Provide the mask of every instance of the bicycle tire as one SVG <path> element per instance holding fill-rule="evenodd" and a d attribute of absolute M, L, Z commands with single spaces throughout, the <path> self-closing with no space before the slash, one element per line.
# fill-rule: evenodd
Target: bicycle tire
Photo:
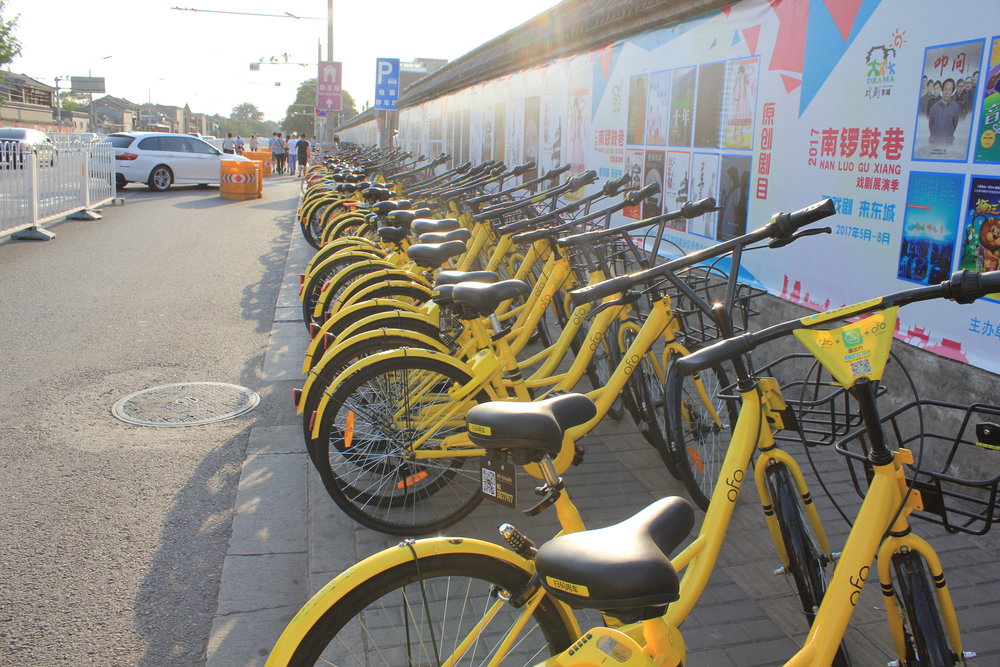
<path fill-rule="evenodd" d="M 303 431 L 306 442 L 311 440 L 311 426 L 313 413 L 318 407 L 323 394 L 340 373 L 356 361 L 376 353 L 404 347 L 411 347 L 425 349 L 432 349 L 420 340 L 400 334 L 387 333 L 377 338 L 357 341 L 327 361 L 320 367 L 314 367 L 313 373 L 317 376 L 313 381 L 309 393 L 302 396 L 303 406 Z"/>
<path fill-rule="evenodd" d="M 361 582 L 330 607 L 307 632 L 288 663 L 292 667 L 304 667 L 320 664 L 383 664 L 393 666 L 411 664 L 441 664 L 441 647 L 454 647 L 483 616 L 479 609 L 491 605 L 499 591 L 518 593 L 529 583 L 530 573 L 510 563 L 480 554 L 447 553 L 421 558 L 395 566 Z M 531 618 L 514 643 L 519 652 L 503 656 L 504 664 L 534 664 L 566 649 L 576 638 L 547 595 L 534 611 Z M 519 610 L 507 605 L 486 626 L 475 643 L 477 651 L 494 649 L 517 617 Z M 412 622 L 437 621 L 437 610 L 452 612 L 431 630 L 395 627 L 400 619 Z M 396 644 L 405 639 L 422 641 L 416 647 L 409 645 L 402 649 Z M 363 643 L 372 649 L 360 655 L 353 647 Z M 469 657 L 470 661 L 487 657 L 476 651 Z M 394 645 L 383 647 L 378 643 L 384 637 Z M 426 646 L 433 636 L 433 645 Z"/>
<path fill-rule="evenodd" d="M 722 367 L 716 365 L 697 374 L 684 377 L 679 386 L 680 396 L 665 396 L 665 408 L 668 441 L 666 454 L 674 463 L 680 479 L 684 484 L 693 500 L 702 510 L 706 510 L 714 490 L 720 468 L 730 441 L 737 414 L 733 401 L 720 397 L 721 389 L 728 386 L 729 382 Z M 698 391 L 697 384 L 699 380 L 713 408 L 722 423 L 716 422 Z"/>
<path fill-rule="evenodd" d="M 765 476 L 775 518 L 778 523 L 786 554 L 785 570 L 793 579 L 807 624 L 811 626 L 827 589 L 826 559 L 805 519 L 800 495 L 790 473 L 785 465 L 781 462 L 770 465 L 766 471 Z M 842 641 L 832 663 L 832 667 L 850 667 L 850 662 L 845 645 Z"/>
<path fill-rule="evenodd" d="M 364 261 L 364 256 L 353 254 L 347 254 L 341 257 L 333 258 L 330 261 L 308 275 L 304 283 L 302 297 L 302 312 L 305 325 L 308 329 L 310 323 L 316 323 L 313 317 L 314 310 L 326 283 L 339 273 L 360 261 Z"/>
<path fill-rule="evenodd" d="M 585 371 L 593 389 L 598 389 L 607 385 L 620 361 L 620 355 L 617 351 L 617 344 L 608 342 L 617 340 L 618 323 L 613 323 L 605 335 L 590 361 Z M 625 416 L 624 400 L 620 394 L 611 405 L 606 415 L 615 421 L 620 421 Z"/>
<path fill-rule="evenodd" d="M 893 554 L 892 561 L 896 577 L 895 581 L 907 648 L 906 665 L 910 667 L 950 667 L 956 664 L 945 633 L 935 600 L 935 595 L 923 560 L 916 551 Z"/>
<path fill-rule="evenodd" d="M 459 456 L 439 459 L 407 460 L 403 449 L 426 432 L 417 420 L 419 411 L 439 409 L 452 399 L 446 394 L 449 388 L 472 381 L 471 375 L 443 361 L 424 357 L 400 356 L 382 360 L 351 373 L 336 387 L 321 418 L 318 438 L 309 441 L 310 455 L 330 496 L 347 515 L 368 528 L 389 534 L 409 536 L 437 531 L 453 524 L 470 513 L 481 500 L 477 458 Z M 426 446 L 431 446 L 445 437 L 465 430 L 464 416 L 468 409 L 460 409 L 450 425 L 436 430 Z M 488 394 L 481 389 L 469 402 L 468 407 L 489 400 Z M 401 405 L 404 411 L 390 423 L 386 416 L 395 415 Z"/>

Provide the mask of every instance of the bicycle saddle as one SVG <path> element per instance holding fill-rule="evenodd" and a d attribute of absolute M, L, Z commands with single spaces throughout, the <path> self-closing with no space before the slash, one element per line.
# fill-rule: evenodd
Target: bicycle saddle
<path fill-rule="evenodd" d="M 437 220 L 433 219 L 421 218 L 413 220 L 411 227 L 417 235 L 428 233 L 448 232 L 459 228 L 461 226 L 455 218 L 449 218 Z"/>
<path fill-rule="evenodd" d="M 470 409 L 466 418 L 471 442 L 488 450 L 498 450 L 509 454 L 514 462 L 521 465 L 539 461 L 546 455 L 555 457 L 560 452 L 565 430 L 587 422 L 596 416 L 596 408 L 592 400 L 583 394 L 571 393 L 533 402 L 519 402 L 497 401 L 480 404 Z"/>
<path fill-rule="evenodd" d="M 382 216 L 385 216 L 396 210 L 402 210 L 404 207 L 399 206 L 397 201 L 386 199 L 378 202 L 372 206 L 372 209 Z"/>
<path fill-rule="evenodd" d="M 391 211 L 385 216 L 390 224 L 403 227 L 409 230 L 413 220 L 422 216 L 425 212 L 429 215 L 429 210 L 403 210 L 404 207 L 400 207 L 396 210 Z M 408 203 L 398 201 L 395 204 Z"/>
<path fill-rule="evenodd" d="M 454 240 L 443 243 L 435 244 L 414 244 L 407 249 L 407 256 L 421 266 L 427 268 L 437 268 L 441 266 L 452 257 L 460 255 L 467 250 L 464 241 Z"/>
<path fill-rule="evenodd" d="M 472 235 L 471 231 L 465 228 L 461 228 L 447 232 L 431 232 L 419 235 L 419 243 L 442 243 L 453 240 L 468 241 Z"/>
<path fill-rule="evenodd" d="M 536 555 L 535 564 L 543 586 L 550 595 L 573 606 L 607 611 L 623 620 L 638 620 L 652 618 L 663 613 L 663 606 L 678 599 L 679 579 L 667 554 L 686 539 L 694 525 L 694 512 L 688 500 L 675 496 L 660 499 L 626 520 L 605 528 L 561 535 L 543 544 Z"/>
<path fill-rule="evenodd" d="M 404 227 L 383 226 L 378 228 L 377 231 L 381 239 L 382 240 L 388 242 L 400 242 L 408 237 L 408 230 Z"/>
<path fill-rule="evenodd" d="M 467 317 L 469 309 L 473 311 L 471 315 L 477 317 L 484 317 L 494 313 L 501 303 L 518 296 L 529 293 L 530 289 L 528 285 L 520 280 L 510 279 L 491 284 L 474 282 L 467 282 L 456 284 L 453 293 L 454 300 L 466 307 L 462 316 Z M 455 240 L 448 243 L 460 243 Z"/>
<path fill-rule="evenodd" d="M 495 283 L 500 281 L 500 276 L 496 272 L 490 271 L 449 271 L 440 271 L 435 277 L 435 286 L 448 285 L 453 285 L 462 282 L 472 282 Z"/>

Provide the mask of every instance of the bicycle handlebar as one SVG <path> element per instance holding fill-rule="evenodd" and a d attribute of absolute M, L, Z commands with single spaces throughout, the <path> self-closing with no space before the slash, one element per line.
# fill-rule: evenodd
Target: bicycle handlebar
<path fill-rule="evenodd" d="M 810 206 L 791 213 L 777 213 L 768 224 L 758 230 L 648 269 L 631 274 L 614 278 L 570 292 L 570 302 L 574 307 L 625 291 L 637 284 L 646 283 L 671 271 L 694 265 L 708 259 L 726 254 L 737 247 L 748 245 L 766 238 L 779 239 L 791 239 L 800 228 L 811 223 L 832 215 L 836 212 L 832 199 L 827 198 Z"/>
<path fill-rule="evenodd" d="M 589 231 L 558 239 L 557 244 L 562 247 L 567 247 L 591 242 L 595 240 L 639 229 L 663 222 L 685 218 L 695 218 L 715 209 L 715 198 L 709 197 L 693 202 L 686 202 L 678 210 L 609 229 Z"/>
<path fill-rule="evenodd" d="M 911 289 L 878 298 L 843 307 L 827 313 L 789 321 L 758 331 L 723 340 L 677 360 L 675 372 L 680 376 L 688 375 L 746 354 L 762 344 L 788 334 L 796 329 L 807 328 L 869 312 L 931 299 L 942 298 L 954 301 L 960 304 L 968 304 L 988 294 L 1000 292 L 1000 270 L 983 273 L 966 270 L 953 272 L 950 278 L 936 285 Z"/>

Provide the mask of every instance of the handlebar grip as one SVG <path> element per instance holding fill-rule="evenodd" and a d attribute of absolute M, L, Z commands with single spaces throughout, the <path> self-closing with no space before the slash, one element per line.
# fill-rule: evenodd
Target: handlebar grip
<path fill-rule="evenodd" d="M 566 172 L 571 168 L 571 165 L 568 163 L 564 165 L 553 169 L 552 169 L 545 173 L 542 179 L 552 179 L 556 177 L 561 175 Z"/>
<path fill-rule="evenodd" d="M 682 215 L 686 218 L 693 218 L 698 217 L 715 209 L 716 205 L 716 200 L 712 197 L 708 197 L 692 202 L 685 202 L 680 209 Z"/>
<path fill-rule="evenodd" d="M 772 222 L 776 231 L 773 236 L 777 238 L 790 236 L 802 227 L 835 214 L 836 210 L 832 198 L 828 198 L 792 213 L 778 213 Z"/>
<path fill-rule="evenodd" d="M 675 361 L 676 372 L 682 376 L 691 374 L 712 367 L 750 352 L 755 346 L 752 339 L 747 334 L 723 340 L 680 358 Z"/>
<path fill-rule="evenodd" d="M 587 286 L 570 292 L 570 301 L 574 309 L 579 306 L 609 296 L 622 292 L 628 289 L 632 286 L 632 279 L 628 276 L 619 276 L 596 284 Z"/>
<path fill-rule="evenodd" d="M 611 180 L 605 183 L 602 189 L 603 194 L 609 197 L 617 195 L 625 186 L 629 184 L 631 180 L 631 175 L 625 174 L 617 179 Z"/>
<path fill-rule="evenodd" d="M 947 284 L 947 293 L 946 297 L 960 304 L 968 304 L 988 294 L 1000 292 L 1000 270 L 983 273 L 967 270 L 961 270 L 953 273 Z"/>
<path fill-rule="evenodd" d="M 535 161 L 530 161 L 523 164 L 515 166 L 508 172 L 507 176 L 516 176 L 521 175 L 536 168 L 536 164 Z"/>
<path fill-rule="evenodd" d="M 571 192 L 583 187 L 591 184 L 597 180 L 598 176 L 596 170 L 589 170 L 569 179 L 566 184 L 568 186 L 567 191 Z"/>
<path fill-rule="evenodd" d="M 636 204 L 647 198 L 660 192 L 660 183 L 653 182 L 639 190 L 628 192 L 625 197 L 626 204 L 632 205 Z"/>

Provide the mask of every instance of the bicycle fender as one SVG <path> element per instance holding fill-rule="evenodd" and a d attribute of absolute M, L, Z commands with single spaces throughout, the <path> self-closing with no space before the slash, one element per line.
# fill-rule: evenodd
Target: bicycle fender
<path fill-rule="evenodd" d="M 433 288 L 429 285 L 411 280 L 412 276 L 403 272 L 392 275 L 387 275 L 388 281 L 383 281 L 373 285 L 370 285 L 357 292 L 349 294 L 348 298 L 340 305 L 342 307 L 362 302 L 369 299 L 369 295 L 384 287 L 397 287 L 401 288 L 408 287 L 415 288 L 422 291 L 426 295 L 426 299 L 430 300 Z"/>
<path fill-rule="evenodd" d="M 309 373 L 302 389 L 302 396 L 308 396 L 313 387 L 314 383 L 325 367 L 334 357 L 355 344 L 373 339 L 381 338 L 389 334 L 404 336 L 415 344 L 447 354 L 449 350 L 443 343 L 424 334 L 403 329 L 387 329 L 383 328 L 364 332 L 350 337 L 326 350 L 323 355 L 312 370 L 307 369 L 303 372 Z M 305 401 L 300 400 L 296 410 L 299 415 L 304 411 Z"/>
<path fill-rule="evenodd" d="M 266 662 L 266 667 L 283 667 L 287 664 L 310 628 L 335 604 L 350 593 L 364 586 L 376 575 L 419 558 L 424 558 L 446 554 L 462 554 L 486 556 L 513 566 L 530 576 L 534 571 L 533 565 L 507 548 L 482 540 L 463 538 L 437 537 L 404 542 L 379 552 L 351 566 L 329 582 L 310 599 L 297 613 L 282 632 Z M 572 635 L 580 635 L 580 629 L 568 607 L 550 596 L 549 599 L 559 611 Z"/>
<path fill-rule="evenodd" d="M 387 260 L 379 259 L 364 259 L 342 270 L 329 279 L 330 284 L 335 284 L 340 281 L 345 279 L 354 270 L 359 266 L 369 266 L 376 270 L 380 269 L 387 270 L 394 269 L 399 271 L 399 266 Z M 335 290 L 326 290 L 320 294 L 313 311 L 313 317 L 318 318 L 327 310 Z"/>
<path fill-rule="evenodd" d="M 388 253 L 363 237 L 343 237 L 335 240 L 326 245 L 311 258 L 303 273 L 306 277 L 310 275 L 314 267 L 323 262 L 335 254 L 346 252 L 357 252 L 371 255 L 373 259 L 384 259 Z"/>
<path fill-rule="evenodd" d="M 319 346 L 327 333 L 333 333 L 337 338 L 344 329 L 340 324 L 346 318 L 360 310 L 381 306 L 386 306 L 394 310 L 399 310 L 409 312 L 418 312 L 416 307 L 405 302 L 393 299 L 372 299 L 359 303 L 340 310 L 324 323 L 310 342 L 306 352 L 302 372 L 307 373 L 313 365 L 309 362 L 319 353 Z M 376 312 L 370 316 L 380 314 Z"/>
<path fill-rule="evenodd" d="M 432 350 L 427 350 L 412 348 L 401 348 L 396 350 L 382 352 L 374 354 L 359 360 L 340 373 L 337 377 L 327 388 L 319 404 L 316 417 L 313 421 L 311 436 L 316 440 L 319 436 L 320 426 L 331 397 L 345 380 L 352 374 L 362 369 L 387 359 L 402 358 L 420 358 L 433 359 L 448 365 L 472 378 L 477 375 L 470 365 L 455 359 L 451 355 Z M 487 385 L 483 389 L 488 393 L 491 399 L 495 398 L 493 388 Z"/>
<path fill-rule="evenodd" d="M 335 252 L 326 255 L 314 263 L 311 261 L 304 274 L 307 280 L 317 271 L 333 262 L 335 260 L 342 260 L 348 258 L 357 257 L 356 262 L 347 268 L 350 268 L 369 261 L 382 262 L 388 265 L 393 265 L 384 256 L 376 255 L 369 249 L 357 247 L 351 247 L 349 248 L 343 248 Z M 335 278 L 338 273 L 331 280 Z"/>

